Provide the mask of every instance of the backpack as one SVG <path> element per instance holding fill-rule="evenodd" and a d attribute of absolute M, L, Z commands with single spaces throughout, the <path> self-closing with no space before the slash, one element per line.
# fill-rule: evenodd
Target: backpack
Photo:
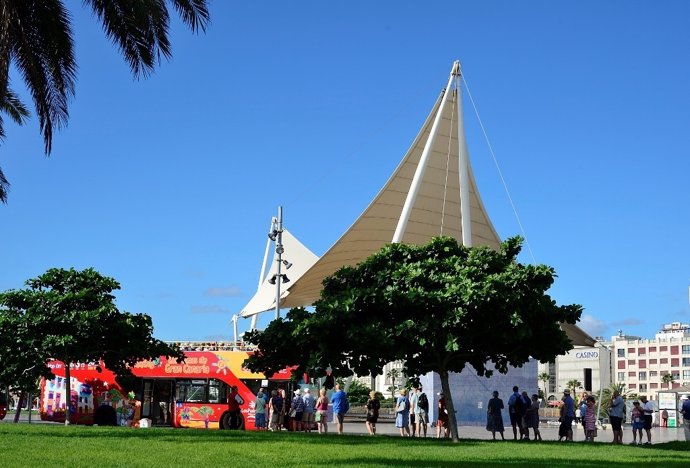
<path fill-rule="evenodd" d="M 420 409 L 428 413 L 429 405 L 428 399 L 425 393 L 421 393 L 418 397 L 418 399 L 417 403 Z"/>
<path fill-rule="evenodd" d="M 517 414 L 524 414 L 525 412 L 524 401 L 521 395 L 518 395 L 515 399 L 514 405 L 513 405 L 515 410 L 513 411 Z"/>

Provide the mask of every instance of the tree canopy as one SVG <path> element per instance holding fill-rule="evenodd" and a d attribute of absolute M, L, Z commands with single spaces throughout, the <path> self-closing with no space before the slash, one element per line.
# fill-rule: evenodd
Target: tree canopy
<path fill-rule="evenodd" d="M 10 70 L 13 65 L 27 87 L 33 101 L 44 142 L 45 154 L 51 154 L 53 131 L 67 125 L 69 113 L 69 103 L 74 94 L 77 68 L 70 14 L 63 0 L 2 0 L 0 17 L 0 110 L 19 123 L 23 122 L 28 113 L 16 112 L 25 108 L 10 86 Z M 119 49 L 136 78 L 148 76 L 164 56 L 167 60 L 173 55 L 169 37 L 170 15 L 168 4 L 172 5 L 183 21 L 194 32 L 205 30 L 210 19 L 206 0 L 83 0 L 83 5 L 91 9 L 95 17 L 102 23 L 104 32 Z M 6 203 L 9 183 L 0 169 L 0 202 Z M 5 135 L 0 118 L 0 139 Z"/>
<path fill-rule="evenodd" d="M 260 351 L 245 363 L 251 370 L 272 372 L 293 364 L 299 373 L 330 365 L 335 375 L 379 375 L 388 361 L 403 360 L 405 374 L 411 376 L 438 372 L 446 398 L 453 438 L 457 440 L 457 428 L 448 379 L 449 372 L 459 372 L 469 365 L 480 375 L 490 376 L 494 369 L 504 373 L 511 367 L 520 367 L 532 357 L 545 363 L 573 348 L 559 324 L 563 322 L 575 324 L 583 311 L 580 305 L 559 306 L 547 293 L 555 278 L 554 268 L 543 265 L 525 265 L 517 261 L 522 239 L 517 237 L 506 240 L 498 252 L 486 247 L 467 248 L 450 237 L 438 237 L 424 245 L 390 244 L 355 267 L 344 267 L 324 280 L 321 298 L 314 305 L 314 314 L 302 309 L 291 309 L 284 319 L 273 320 L 263 332 L 255 331 L 244 337 L 259 346 Z"/>
<path fill-rule="evenodd" d="M 27 289 L 0 292 L 0 384 L 21 390 L 26 389 L 41 376 L 53 377 L 45 365 L 49 359 L 61 360 L 65 365 L 66 375 L 66 385 L 69 385 L 69 364 L 92 362 L 101 363 L 117 375 L 126 376 L 131 375 L 130 367 L 140 360 L 164 356 L 182 359 L 184 354 L 176 347 L 154 338 L 152 320 L 148 315 L 122 312 L 117 309 L 113 292 L 121 287 L 118 282 L 89 268 L 81 271 L 54 268 L 38 277 L 26 281 Z"/>

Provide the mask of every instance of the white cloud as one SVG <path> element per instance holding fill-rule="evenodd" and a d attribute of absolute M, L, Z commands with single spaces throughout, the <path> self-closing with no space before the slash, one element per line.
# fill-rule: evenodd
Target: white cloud
<path fill-rule="evenodd" d="M 582 315 L 580 321 L 576 324 L 582 329 L 589 334 L 594 337 L 599 336 L 603 336 L 609 327 L 606 323 L 590 315 Z"/>
<path fill-rule="evenodd" d="M 236 297 L 241 295 L 242 293 L 239 287 L 233 285 L 226 287 L 214 287 L 208 288 L 205 292 L 205 296 L 220 297 Z"/>
<path fill-rule="evenodd" d="M 632 317 L 623 320 L 611 322 L 611 325 L 616 327 L 623 326 L 632 326 L 639 325 L 643 323 L 642 321 L 636 318 Z"/>
<path fill-rule="evenodd" d="M 192 306 L 191 309 L 193 313 L 198 314 L 230 314 L 232 309 L 225 307 L 221 307 L 217 305 L 211 305 L 209 306 Z"/>

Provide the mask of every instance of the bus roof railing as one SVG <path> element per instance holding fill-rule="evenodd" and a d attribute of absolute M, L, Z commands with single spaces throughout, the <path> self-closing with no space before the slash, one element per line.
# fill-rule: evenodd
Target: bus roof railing
<path fill-rule="evenodd" d="M 183 351 L 242 351 L 249 352 L 256 351 L 257 346 L 243 341 L 165 341 L 169 344 L 176 345 Z"/>

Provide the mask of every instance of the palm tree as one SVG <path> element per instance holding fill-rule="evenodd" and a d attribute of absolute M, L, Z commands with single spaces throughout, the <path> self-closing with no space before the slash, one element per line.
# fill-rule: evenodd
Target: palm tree
<path fill-rule="evenodd" d="M 398 388 L 397 383 L 397 379 L 399 379 L 402 375 L 401 369 L 393 368 L 387 372 L 386 376 L 391 380 L 393 389 L 391 392 L 391 394 L 393 397 L 395 392 Z"/>
<path fill-rule="evenodd" d="M 570 389 L 572 394 L 575 395 L 576 391 L 576 389 L 582 387 L 582 385 L 580 381 L 576 379 L 572 379 L 566 383 L 566 387 Z"/>
<path fill-rule="evenodd" d="M 34 104 L 44 142 L 44 150 L 47 155 L 51 153 L 53 131 L 67 124 L 69 102 L 74 94 L 77 66 L 74 54 L 70 15 L 62 0 L 2 0 L 0 7 L 0 97 L 12 94 L 9 88 L 9 72 L 11 65 L 15 67 L 28 89 Z M 171 46 L 168 35 L 170 16 L 167 4 L 172 5 L 184 22 L 194 32 L 205 31 L 210 19 L 206 0 L 83 0 L 83 4 L 91 9 L 103 26 L 105 33 L 120 50 L 136 79 L 148 76 L 164 56 L 168 60 L 171 56 Z M 0 200 L 6 201 L 7 181 L 3 174 Z"/>
<path fill-rule="evenodd" d="M 668 386 L 672 386 L 672 385 L 675 381 L 675 379 L 672 374 L 668 373 L 665 373 L 662 377 L 662 383 Z"/>
<path fill-rule="evenodd" d="M 613 392 L 618 392 L 626 402 L 631 402 L 637 398 L 637 394 L 631 390 L 626 388 L 625 383 L 614 383 L 601 391 L 601 400 L 599 403 L 600 412 L 598 417 L 604 417 L 604 415 L 608 414 L 608 409 L 610 406 Z"/>
<path fill-rule="evenodd" d="M 0 112 L 5 114 L 10 117 L 13 121 L 19 125 L 23 125 L 27 120 L 30 114 L 28 110 L 15 93 L 8 87 L 4 87 L 5 91 L 0 98 Z M 6 203 L 10 184 L 0 167 L 0 202 Z M 4 121 L 1 114 L 0 115 L 0 140 L 4 140 L 5 136 L 4 125 Z"/>
<path fill-rule="evenodd" d="M 550 374 L 547 372 L 543 372 L 538 375 L 538 380 L 544 382 L 544 398 L 547 398 L 547 383 L 549 382 L 550 378 Z"/>

